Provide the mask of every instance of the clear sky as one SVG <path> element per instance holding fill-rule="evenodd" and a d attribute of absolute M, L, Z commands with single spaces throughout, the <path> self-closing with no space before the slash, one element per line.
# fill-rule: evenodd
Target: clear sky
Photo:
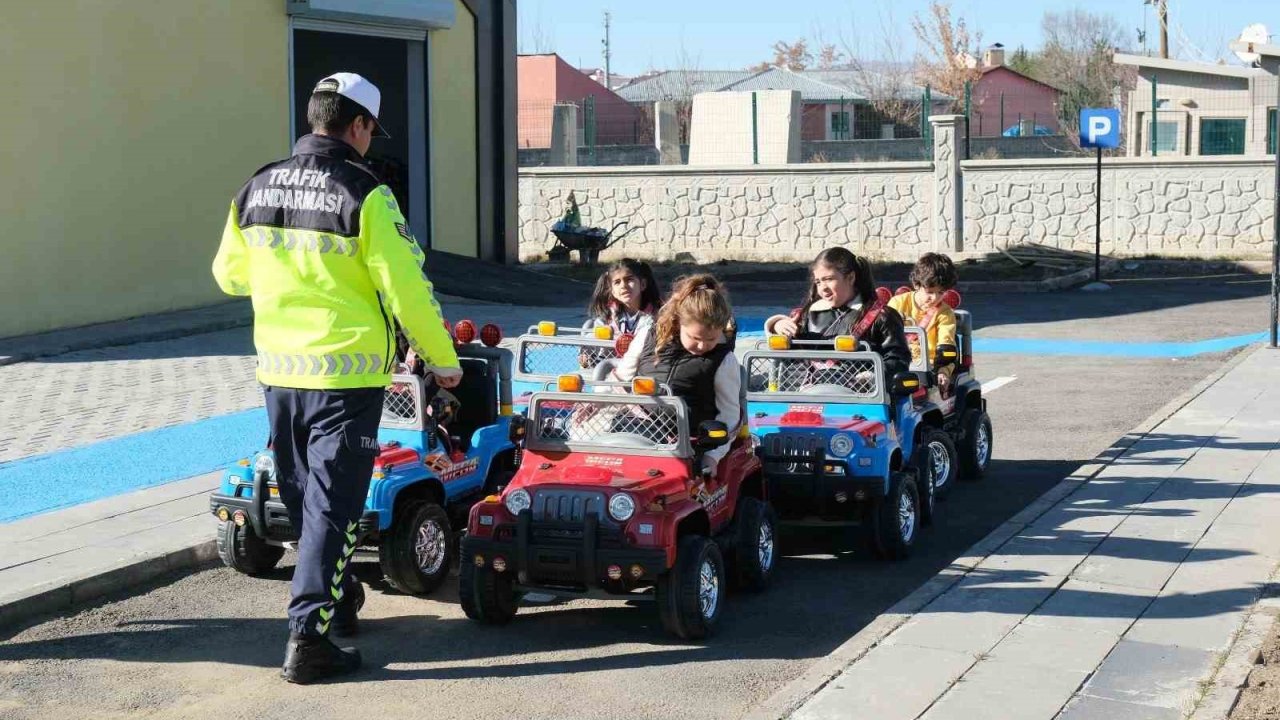
<path fill-rule="evenodd" d="M 521 52 L 555 51 L 572 64 L 587 67 L 602 66 L 601 48 L 603 11 L 612 12 L 612 71 L 625 74 L 684 66 L 702 69 L 739 69 L 772 57 L 771 47 L 776 41 L 821 35 L 827 42 L 858 47 L 865 58 L 875 58 L 883 45 L 882 16 L 890 16 L 893 39 L 904 51 L 902 60 L 913 57 L 916 43 L 909 24 L 913 14 L 927 12 L 927 0 L 517 0 Z M 1138 50 L 1136 29 L 1146 27 L 1149 47 L 1158 49 L 1158 25 L 1153 8 L 1137 0 L 951 0 L 953 16 L 963 17 L 972 29 L 981 32 L 983 45 L 998 42 L 1012 49 L 1022 44 L 1031 50 L 1041 44 L 1041 16 L 1047 10 L 1061 11 L 1075 7 L 1114 16 L 1127 31 L 1131 49 Z M 1171 56 L 1192 60 L 1215 60 L 1220 56 L 1235 60 L 1225 45 L 1248 23 L 1266 23 L 1274 42 L 1280 42 L 1280 0 L 1169 0 Z"/>

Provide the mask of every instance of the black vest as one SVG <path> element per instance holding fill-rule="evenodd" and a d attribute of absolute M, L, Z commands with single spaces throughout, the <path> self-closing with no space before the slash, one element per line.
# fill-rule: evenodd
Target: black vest
<path fill-rule="evenodd" d="M 696 435 L 699 424 L 705 421 L 715 420 L 718 414 L 714 382 L 715 375 L 724 359 L 733 350 L 730 343 L 721 343 L 709 352 L 700 356 L 688 353 L 677 337 L 659 350 L 654 375 L 657 382 L 669 385 L 674 395 L 684 399 L 690 411 L 690 431 Z"/>

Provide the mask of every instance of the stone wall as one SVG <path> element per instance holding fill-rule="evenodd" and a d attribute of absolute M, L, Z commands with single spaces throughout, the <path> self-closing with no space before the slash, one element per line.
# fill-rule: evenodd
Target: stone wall
<path fill-rule="evenodd" d="M 518 174 L 520 259 L 538 258 L 554 244 L 548 228 L 561 214 L 569 191 L 576 193 L 584 224 L 609 228 L 624 220 L 639 229 L 603 257 L 627 255 L 653 259 L 807 260 L 823 248 L 838 244 L 881 259 L 910 260 L 932 249 L 964 257 L 1030 241 L 1084 252 L 1093 250 L 1095 165 L 1092 159 L 956 161 L 954 131 L 942 126 L 948 119 L 934 116 L 935 153 L 933 162 L 838 163 L 710 168 L 684 166 L 525 168 Z M 1243 258 L 1267 256 L 1273 237 L 1274 163 L 1266 158 L 1107 158 L 1103 167 L 1102 249 L 1105 254 Z"/>
<path fill-rule="evenodd" d="M 689 255 L 703 262 L 721 259 L 808 260 L 824 247 L 839 245 L 876 256 L 912 258 L 929 248 L 931 229 L 930 208 L 933 186 L 932 163 L 764 166 L 708 169 L 674 166 L 643 168 L 533 168 L 521 170 L 519 181 L 520 258 L 528 261 L 546 252 L 555 243 L 548 227 L 560 216 L 568 193 L 573 190 L 581 208 L 583 224 L 609 228 L 622 220 L 639 229 L 601 257 L 628 255 L 659 260 Z"/>
<path fill-rule="evenodd" d="M 1170 158 L 1166 159 L 1110 158 L 1103 162 L 1102 250 L 1106 254 L 1247 257 L 1267 254 L 1273 235 L 1274 164 L 1267 159 Z M 979 253 L 1023 241 L 1092 252 L 1095 241 L 1095 162 L 1091 160 L 1063 160 L 1050 163 L 1035 161 L 971 161 L 963 163 L 964 250 Z"/>

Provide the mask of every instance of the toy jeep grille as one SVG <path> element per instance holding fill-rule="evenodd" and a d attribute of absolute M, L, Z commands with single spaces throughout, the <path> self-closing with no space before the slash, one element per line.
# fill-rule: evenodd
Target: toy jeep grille
<path fill-rule="evenodd" d="M 820 359 L 798 355 L 794 358 L 771 354 L 767 356 L 749 356 L 747 371 L 747 393 L 773 393 L 827 395 L 873 398 L 879 395 L 881 381 L 874 362 L 868 359 L 827 357 Z"/>
<path fill-rule="evenodd" d="M 533 492 L 531 510 L 534 521 L 559 522 L 583 522 L 587 514 L 594 514 L 604 518 L 605 497 L 601 492 L 565 490 L 552 490 L 540 489 Z"/>
<path fill-rule="evenodd" d="M 582 443 L 607 447 L 655 450 L 672 450 L 679 447 L 681 434 L 680 415 L 674 405 L 654 402 L 638 403 L 621 396 L 615 402 L 596 395 L 577 400 L 548 399 L 537 402 L 531 414 L 531 433 L 536 439 L 558 443 Z"/>
<path fill-rule="evenodd" d="M 578 340 L 570 339 L 525 339 L 520 342 L 518 348 L 517 366 L 519 374 L 553 378 L 561 374 L 579 373 L 592 370 L 603 360 L 618 358 L 613 345 L 598 341 Z"/>
<path fill-rule="evenodd" d="M 414 375 L 397 375 L 393 376 L 392 382 L 384 394 L 380 425 L 386 427 L 394 427 L 415 429 L 420 427 L 422 419 L 422 380 Z"/>

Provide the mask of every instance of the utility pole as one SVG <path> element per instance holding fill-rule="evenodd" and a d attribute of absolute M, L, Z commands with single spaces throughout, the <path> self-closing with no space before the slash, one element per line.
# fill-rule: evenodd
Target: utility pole
<path fill-rule="evenodd" d="M 604 37 L 602 42 L 603 48 L 604 72 L 604 87 L 611 90 L 611 82 L 610 61 L 611 57 L 610 44 L 610 12 L 604 11 Z"/>
<path fill-rule="evenodd" d="M 1160 57 L 1164 59 L 1169 59 L 1168 46 L 1168 0 L 1157 0 L 1157 10 L 1160 26 Z"/>

